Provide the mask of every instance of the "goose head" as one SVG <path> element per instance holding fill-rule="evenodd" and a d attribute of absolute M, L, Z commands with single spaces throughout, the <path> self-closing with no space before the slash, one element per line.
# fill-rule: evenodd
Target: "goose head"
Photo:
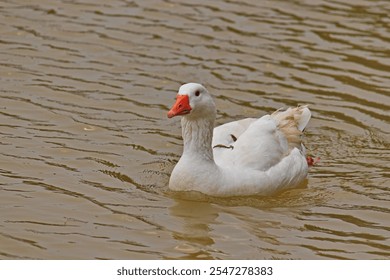
<path fill-rule="evenodd" d="M 181 86 L 176 97 L 176 101 L 170 110 L 167 115 L 169 119 L 176 116 L 184 116 L 188 119 L 209 118 L 215 118 L 216 113 L 216 109 L 215 104 L 212 97 L 204 86 L 200 84 L 194 83 L 188 83 Z"/>

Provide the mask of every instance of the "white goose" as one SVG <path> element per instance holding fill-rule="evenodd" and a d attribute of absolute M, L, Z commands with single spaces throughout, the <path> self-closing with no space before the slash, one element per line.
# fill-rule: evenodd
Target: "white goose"
<path fill-rule="evenodd" d="M 278 191 L 296 186 L 307 177 L 309 163 L 305 155 L 305 149 L 301 142 L 301 134 L 311 118 L 311 113 L 307 106 L 302 106 L 295 108 L 290 108 L 285 111 L 277 111 L 270 115 L 266 115 L 258 119 L 250 118 L 232 122 L 213 128 L 216 116 L 216 106 L 210 94 L 201 84 L 189 83 L 181 86 L 177 95 L 176 102 L 168 113 L 168 117 L 183 116 L 181 121 L 184 150 L 182 156 L 172 172 L 169 183 L 169 189 L 176 191 L 197 191 L 213 196 L 269 195 Z"/>

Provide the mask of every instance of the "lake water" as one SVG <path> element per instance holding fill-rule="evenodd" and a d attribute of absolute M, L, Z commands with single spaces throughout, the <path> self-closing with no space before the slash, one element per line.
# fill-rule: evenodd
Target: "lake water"
<path fill-rule="evenodd" d="M 85 0 L 39 1 L 3 0 L 0 7 L 0 259 L 390 259 L 390 2 L 386 0 L 339 0 L 197 1 Z M 310 170 L 306 186 L 270 197 L 242 197 L 219 199 L 196 194 L 176 194 L 167 190 L 169 175 L 183 151 L 179 118 L 167 119 L 166 115 L 180 85 L 187 82 L 202 82 L 215 97 L 218 109 L 217 124 L 247 117 L 261 116 L 282 107 L 308 104 L 314 115 L 307 129 L 305 142 L 310 154 L 322 160 Z"/>

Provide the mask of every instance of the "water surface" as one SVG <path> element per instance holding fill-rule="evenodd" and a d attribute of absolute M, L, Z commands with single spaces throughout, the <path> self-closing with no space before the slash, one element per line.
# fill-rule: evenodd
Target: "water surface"
<path fill-rule="evenodd" d="M 136 1 L 89 1 L 85 0 L 39 1 L 3 0 L 0 7 L 0 258 L 5 259 L 371 259 L 390 259 L 390 182 L 389 177 L 390 121 L 390 2 L 377 0 L 257 1 Z M 305 143 L 311 155 L 321 157 L 320 163 L 311 170 L 306 186 L 271 197 L 244 197 L 220 199 L 196 195 L 173 194 L 167 190 L 169 175 L 182 152 L 179 119 L 167 119 L 166 114 L 181 84 L 190 81 L 203 83 L 215 97 L 218 110 L 217 124 L 245 117 L 261 116 L 282 107 L 309 104 L 314 116 L 307 130 Z"/>

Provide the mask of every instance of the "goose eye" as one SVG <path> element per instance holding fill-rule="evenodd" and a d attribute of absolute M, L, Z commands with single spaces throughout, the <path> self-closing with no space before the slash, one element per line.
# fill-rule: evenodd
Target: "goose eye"
<path fill-rule="evenodd" d="M 195 96 L 199 96 L 200 95 L 200 91 L 198 89 L 195 93 Z"/>

